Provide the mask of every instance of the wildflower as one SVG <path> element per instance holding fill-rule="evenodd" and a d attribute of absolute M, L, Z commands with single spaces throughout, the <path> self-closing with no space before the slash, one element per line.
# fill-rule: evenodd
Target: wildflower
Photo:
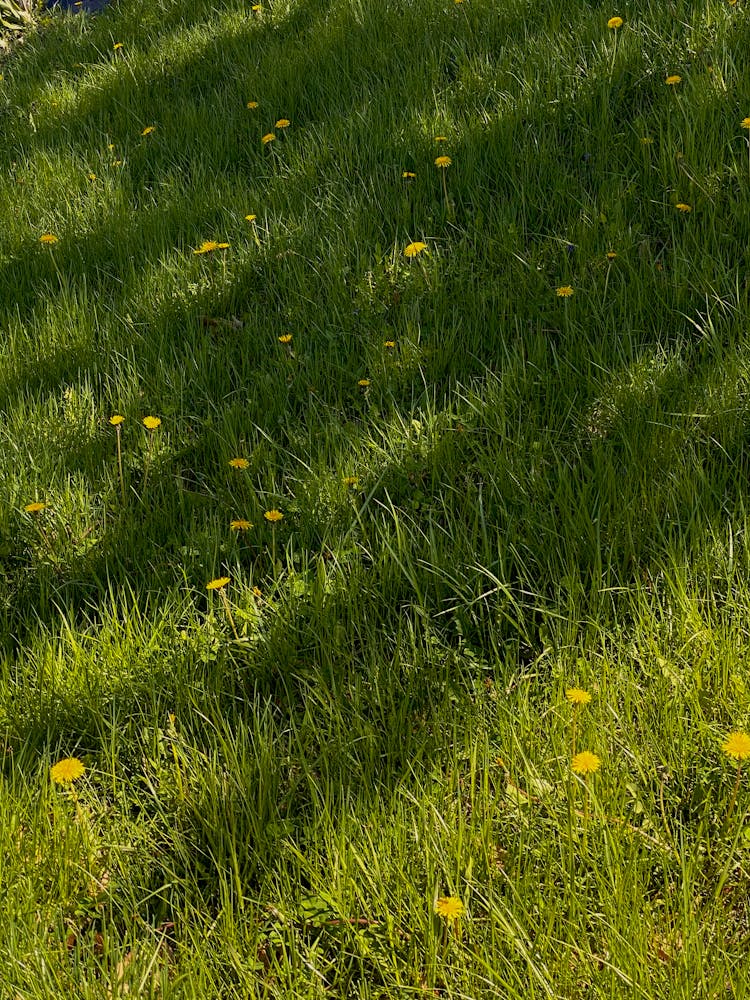
<path fill-rule="evenodd" d="M 608 21 L 606 26 L 610 29 L 617 30 L 623 25 L 623 18 L 619 16 L 612 16 Z"/>
<path fill-rule="evenodd" d="M 688 204 L 684 203 L 677 203 L 675 206 L 677 210 L 683 213 L 688 213 L 692 211 L 692 206 Z"/>
<path fill-rule="evenodd" d="M 271 142 L 275 141 L 276 136 L 272 133 L 268 133 L 262 137 L 261 141 L 263 145 L 267 145 Z"/>
<path fill-rule="evenodd" d="M 669 86 L 674 86 L 680 83 L 682 79 L 680 75 L 675 74 L 667 76 L 665 83 Z"/>
<path fill-rule="evenodd" d="M 121 160 L 114 160 L 111 165 L 114 167 L 118 167 L 122 165 L 123 161 Z"/>
<path fill-rule="evenodd" d="M 290 333 L 279 335 L 278 340 L 281 344 L 289 344 L 292 340 L 292 334 Z"/>
<path fill-rule="evenodd" d="M 244 531 L 248 530 L 253 527 L 252 523 L 245 519 L 238 519 L 230 521 L 230 529 L 233 531 Z"/>
<path fill-rule="evenodd" d="M 218 249 L 224 249 L 229 248 L 229 243 L 223 243 L 215 241 L 204 241 L 201 246 L 193 251 L 194 255 L 205 254 Z"/>
<path fill-rule="evenodd" d="M 147 416 L 143 418 L 142 422 L 145 427 L 150 430 L 154 430 L 158 428 L 161 424 L 161 419 L 155 416 Z"/>
<path fill-rule="evenodd" d="M 617 255 L 617 253 L 613 251 L 608 251 L 606 254 L 607 259 L 611 261 L 612 260 L 616 259 Z"/>
<path fill-rule="evenodd" d="M 653 138 L 646 136 L 641 138 L 641 143 L 644 145 L 652 145 L 654 142 Z"/>
<path fill-rule="evenodd" d="M 599 770 L 601 763 L 600 758 L 595 754 L 589 751 L 582 751 L 574 756 L 572 760 L 572 770 L 576 773 L 586 776 Z"/>
<path fill-rule="evenodd" d="M 568 688 L 565 693 L 566 700 L 573 705 L 585 705 L 590 703 L 592 699 L 591 693 L 579 688 Z"/>
<path fill-rule="evenodd" d="M 50 779 L 56 783 L 61 784 L 71 783 L 75 781 L 83 775 L 85 771 L 85 765 L 77 758 L 74 757 L 62 759 L 50 768 Z"/>
<path fill-rule="evenodd" d="M 247 108 L 252 110 L 257 109 L 259 105 L 257 101 L 252 100 L 247 102 L 246 106 Z"/>
<path fill-rule="evenodd" d="M 124 422 L 125 418 L 123 415 L 118 414 L 114 414 L 109 418 L 109 422 L 111 425 L 116 427 L 120 425 Z"/>
<path fill-rule="evenodd" d="M 264 513 L 264 518 L 271 523 L 275 523 L 281 521 L 284 517 L 283 513 L 276 509 L 272 509 Z"/>
<path fill-rule="evenodd" d="M 565 286 L 561 286 L 556 289 L 556 295 L 559 297 L 570 297 L 574 294 L 574 290 L 571 286 L 567 285 Z"/>
<path fill-rule="evenodd" d="M 39 242 L 46 245 L 52 245 L 58 243 L 58 238 L 56 235 L 49 233 L 45 233 L 39 238 Z"/>
<path fill-rule="evenodd" d="M 146 126 L 141 133 L 142 136 L 147 136 L 154 132 L 156 127 L 157 126 Z"/>
<path fill-rule="evenodd" d="M 362 378 L 358 380 L 358 386 L 364 388 L 370 386 L 371 382 L 368 378 Z"/>
<path fill-rule="evenodd" d="M 349 486 L 357 486 L 359 481 L 357 476 L 345 476 L 342 481 L 344 485 Z"/>
<path fill-rule="evenodd" d="M 33 502 L 24 506 L 24 511 L 31 513 L 37 513 L 43 510 L 47 507 L 47 504 L 43 502 Z"/>
<path fill-rule="evenodd" d="M 227 576 L 218 578 L 212 580 L 206 584 L 206 589 L 210 591 L 217 590 L 221 590 L 229 584 L 231 578 Z"/>
<path fill-rule="evenodd" d="M 407 179 L 413 179 L 416 177 L 416 173 L 411 171 L 403 171 L 402 174 L 402 178 Z"/>
<path fill-rule="evenodd" d="M 117 51 L 123 48 L 123 43 L 119 42 L 114 44 L 113 49 L 115 51 Z"/>
<path fill-rule="evenodd" d="M 250 463 L 248 459 L 241 457 L 236 457 L 229 460 L 229 464 L 232 468 L 243 470 L 248 468 Z"/>
<path fill-rule="evenodd" d="M 256 586 L 255 585 L 252 589 L 252 594 L 257 598 L 263 597 L 262 596 L 262 592 L 260 588 Z"/>
<path fill-rule="evenodd" d="M 427 243 L 420 241 L 409 243 L 404 250 L 404 256 L 411 258 L 415 257 L 427 250 Z"/>
<path fill-rule="evenodd" d="M 92 182 L 96 180 L 97 175 L 94 173 L 89 173 L 88 176 L 88 180 Z"/>
<path fill-rule="evenodd" d="M 249 222 L 252 222 L 256 220 L 257 216 L 254 214 L 249 214 L 245 216 L 245 220 Z"/>
<path fill-rule="evenodd" d="M 394 348 L 395 346 L 395 341 L 391 340 L 386 340 L 383 345 L 387 348 Z"/>
<path fill-rule="evenodd" d="M 722 743 L 721 748 L 726 754 L 739 762 L 750 757 L 750 735 L 742 731 L 736 731 L 729 734 L 725 741 Z"/>
<path fill-rule="evenodd" d="M 450 897 L 441 897 L 436 900 L 435 905 L 435 913 L 447 921 L 451 921 L 460 918 L 465 911 L 464 903 L 458 898 L 449 896 Z"/>
<path fill-rule="evenodd" d="M 261 12 L 262 8 L 261 4 L 256 4 L 251 7 L 252 12 L 257 13 Z"/>
<path fill-rule="evenodd" d="M 281 129 L 287 128 L 291 124 L 289 120 L 284 118 L 278 119 L 275 124 L 275 127 Z"/>
<path fill-rule="evenodd" d="M 746 129 L 750 129 L 750 116 L 744 118 L 741 122 L 741 127 Z"/>
<path fill-rule="evenodd" d="M 435 140 L 434 141 L 438 142 L 442 142 L 447 141 L 447 136 L 441 135 L 437 135 L 439 136 L 435 136 Z"/>
<path fill-rule="evenodd" d="M 437 167 L 442 169 L 446 169 L 451 165 L 452 161 L 449 156 L 442 155 L 437 157 L 434 162 Z"/>

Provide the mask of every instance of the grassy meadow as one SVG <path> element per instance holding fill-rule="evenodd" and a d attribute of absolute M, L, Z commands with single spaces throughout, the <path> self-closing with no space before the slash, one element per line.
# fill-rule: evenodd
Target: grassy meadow
<path fill-rule="evenodd" d="M 99 16 L 45 13 L 0 65 L 0 909 L 0 1000 L 423 998 L 706 1000 L 750 997 L 750 750 L 741 734 L 750 730 L 750 19 L 747 0 L 569 0 L 262 0 L 119 0 Z"/>

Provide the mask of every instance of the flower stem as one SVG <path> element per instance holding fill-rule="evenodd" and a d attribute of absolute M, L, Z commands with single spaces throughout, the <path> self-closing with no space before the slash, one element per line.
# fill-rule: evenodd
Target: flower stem
<path fill-rule="evenodd" d="M 121 431 L 119 423 L 116 427 L 117 445 L 117 450 L 118 466 L 120 483 L 122 500 L 124 505 L 126 498 L 122 462 L 121 439 Z"/>
<path fill-rule="evenodd" d="M 232 629 L 235 639 L 239 642 L 239 637 L 226 594 L 224 588 L 221 588 L 219 592 L 222 600 L 227 617 Z"/>

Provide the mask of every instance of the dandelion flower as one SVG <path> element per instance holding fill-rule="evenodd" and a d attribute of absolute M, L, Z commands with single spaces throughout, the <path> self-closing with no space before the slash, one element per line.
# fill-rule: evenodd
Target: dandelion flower
<path fill-rule="evenodd" d="M 688 213 L 692 211 L 692 206 L 686 203 L 677 203 L 675 206 L 676 209 L 683 213 Z"/>
<path fill-rule="evenodd" d="M 284 517 L 283 513 L 276 509 L 272 509 L 264 513 L 264 518 L 271 523 L 275 523 L 281 521 Z"/>
<path fill-rule="evenodd" d="M 261 4 L 256 4 L 251 7 L 252 12 L 257 13 L 261 12 L 262 8 Z"/>
<path fill-rule="evenodd" d="M 584 776 L 599 770 L 601 763 L 600 758 L 595 754 L 589 751 L 583 751 L 572 757 L 572 770 L 576 773 Z"/>
<path fill-rule="evenodd" d="M 161 419 L 155 416 L 147 416 L 143 418 L 142 422 L 145 427 L 150 430 L 154 430 L 158 428 L 162 423 Z"/>
<path fill-rule="evenodd" d="M 741 127 L 746 129 L 750 129 L 750 116 L 744 118 L 741 122 Z"/>
<path fill-rule="evenodd" d="M 88 176 L 88 180 L 92 182 L 96 180 L 97 176 L 95 173 L 89 173 Z"/>
<path fill-rule="evenodd" d="M 721 748 L 726 754 L 739 762 L 740 761 L 750 758 L 750 735 L 742 731 L 737 731 L 729 734 L 725 741 L 722 744 Z"/>
<path fill-rule="evenodd" d="M 411 171 L 403 171 L 402 174 L 402 178 L 407 179 L 413 179 L 416 177 L 416 173 Z"/>
<path fill-rule="evenodd" d="M 351 486 L 352 487 L 358 485 L 358 477 L 354 476 L 345 476 L 342 480 L 343 484 L 347 486 Z"/>
<path fill-rule="evenodd" d="M 122 414 L 114 414 L 109 418 L 109 422 L 111 425 L 116 427 L 120 425 L 124 422 L 125 418 Z"/>
<path fill-rule="evenodd" d="M 43 502 L 33 502 L 24 506 L 24 511 L 31 513 L 37 513 L 43 510 L 47 507 L 47 504 Z"/>
<path fill-rule="evenodd" d="M 283 118 L 280 119 L 275 122 L 275 127 L 281 129 L 287 128 L 291 124 L 290 120 Z"/>
<path fill-rule="evenodd" d="M 227 576 L 218 578 L 212 580 L 206 584 L 206 589 L 210 591 L 217 590 L 221 590 L 229 584 L 231 578 Z"/>
<path fill-rule="evenodd" d="M 59 241 L 57 236 L 53 234 L 49 233 L 45 233 L 39 238 L 39 242 L 45 245 L 54 245 Z"/>
<path fill-rule="evenodd" d="M 565 286 L 561 286 L 556 289 L 556 295 L 563 298 L 570 297 L 574 294 L 574 290 L 571 286 L 567 285 Z"/>
<path fill-rule="evenodd" d="M 61 784 L 71 783 L 75 781 L 83 775 L 85 771 L 85 765 L 77 758 L 73 757 L 63 759 L 59 761 L 50 768 L 50 779 L 56 783 Z"/>
<path fill-rule="evenodd" d="M 617 255 L 617 253 L 613 251 L 608 251 L 606 254 L 607 259 L 611 261 L 612 260 L 616 259 Z"/>
<path fill-rule="evenodd" d="M 247 102 L 246 106 L 247 108 L 252 110 L 257 109 L 259 105 L 257 101 L 252 100 Z"/>
<path fill-rule="evenodd" d="M 292 340 L 292 334 L 290 333 L 279 335 L 278 340 L 281 344 L 289 344 Z"/>
<path fill-rule="evenodd" d="M 147 136 L 154 132 L 156 127 L 157 126 L 147 126 L 142 130 L 141 135 L 143 136 Z"/>
<path fill-rule="evenodd" d="M 253 527 L 252 523 L 245 519 L 235 519 L 230 522 L 230 529 L 233 531 L 246 531 Z"/>
<path fill-rule="evenodd" d="M 411 258 L 415 257 L 427 250 L 427 243 L 420 241 L 409 243 L 404 250 L 404 256 Z"/>
<path fill-rule="evenodd" d="M 568 688 L 565 693 L 566 700 L 573 705 L 585 705 L 590 703 L 592 699 L 591 693 L 579 688 Z"/>
<path fill-rule="evenodd" d="M 358 380 L 358 386 L 364 388 L 369 387 L 372 381 L 366 378 L 362 378 Z"/>
<path fill-rule="evenodd" d="M 387 348 L 394 348 L 395 346 L 395 341 L 393 340 L 386 340 L 383 345 Z"/>
<path fill-rule="evenodd" d="M 276 137 L 273 133 L 268 133 L 261 138 L 262 145 L 266 145 L 271 142 L 275 141 Z"/>
<path fill-rule="evenodd" d="M 441 897 L 436 900 L 435 907 L 436 914 L 448 921 L 456 920 L 462 916 L 465 911 L 465 907 L 462 901 L 456 897 L 448 896 L 450 897 Z"/>
<path fill-rule="evenodd" d="M 436 135 L 434 141 L 438 142 L 442 142 L 447 141 L 447 136 L 442 135 L 438 135 L 437 137 Z"/>
<path fill-rule="evenodd" d="M 211 240 L 213 241 L 204 241 L 201 246 L 193 251 L 194 255 L 205 254 L 220 249 L 225 249 L 229 248 L 229 243 L 223 243 Z"/>
<path fill-rule="evenodd" d="M 608 21 L 606 26 L 610 29 L 616 30 L 623 26 L 623 18 L 619 16 L 612 16 Z"/>
<path fill-rule="evenodd" d="M 123 48 L 123 43 L 119 42 L 114 44 L 113 49 L 115 51 L 117 51 Z"/>
<path fill-rule="evenodd" d="M 680 75 L 674 74 L 667 76 L 665 83 L 669 86 L 675 86 L 681 83 L 682 79 Z"/>
<path fill-rule="evenodd" d="M 252 589 L 252 594 L 257 598 L 263 597 L 262 596 L 262 592 L 260 588 L 256 586 L 255 585 Z"/>
<path fill-rule="evenodd" d="M 233 468 L 243 470 L 248 468 L 250 463 L 248 459 L 241 457 L 236 457 L 229 460 L 229 465 Z"/>
<path fill-rule="evenodd" d="M 452 162 L 451 157 L 444 155 L 437 157 L 434 162 L 437 167 L 442 169 L 446 169 L 450 166 Z"/>
<path fill-rule="evenodd" d="M 256 220 L 257 216 L 254 214 L 249 214 L 245 216 L 245 220 L 249 222 L 252 222 Z"/>

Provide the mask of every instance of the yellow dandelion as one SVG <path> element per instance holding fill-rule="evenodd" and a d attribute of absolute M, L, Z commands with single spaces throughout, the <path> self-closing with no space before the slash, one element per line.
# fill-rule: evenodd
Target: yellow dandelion
<path fill-rule="evenodd" d="M 247 469 L 249 466 L 249 460 L 243 457 L 236 457 L 231 459 L 230 459 L 228 464 L 233 468 L 241 470 Z"/>
<path fill-rule="evenodd" d="M 276 140 L 276 136 L 272 133 L 268 133 L 261 138 L 262 145 L 266 145 Z"/>
<path fill-rule="evenodd" d="M 50 233 L 46 233 L 39 237 L 39 243 L 46 245 L 53 245 L 59 242 L 58 237 L 55 235 Z"/>
<path fill-rule="evenodd" d="M 597 755 L 589 751 L 583 751 L 573 756 L 571 765 L 574 772 L 585 776 L 598 771 L 601 765 L 601 760 Z"/>
<path fill-rule="evenodd" d="M 229 248 L 229 243 L 223 243 L 211 240 L 212 241 L 204 241 L 198 248 L 193 251 L 194 255 L 205 254 L 220 249 L 225 249 Z"/>
<path fill-rule="evenodd" d="M 60 760 L 50 768 L 50 779 L 56 783 L 61 784 L 72 783 L 81 777 L 85 771 L 85 766 L 78 758 L 72 757 Z"/>
<path fill-rule="evenodd" d="M 252 594 L 257 598 L 263 597 L 262 596 L 262 592 L 260 588 L 256 586 L 255 585 L 252 589 Z"/>
<path fill-rule="evenodd" d="M 358 386 L 364 388 L 369 387 L 372 381 L 366 378 L 362 378 L 358 380 Z"/>
<path fill-rule="evenodd" d="M 407 245 L 403 252 L 405 257 L 411 258 L 415 257 L 427 250 L 427 243 L 420 241 L 416 241 Z"/>
<path fill-rule="evenodd" d="M 456 897 L 449 896 L 438 898 L 435 903 L 435 911 L 437 915 L 448 921 L 456 920 L 462 916 L 466 910 L 462 900 Z"/>
<path fill-rule="evenodd" d="M 31 513 L 37 513 L 47 508 L 47 504 L 43 502 L 33 502 L 24 506 L 24 511 Z"/>
<path fill-rule="evenodd" d="M 665 83 L 669 86 L 675 86 L 681 83 L 682 79 L 680 75 L 675 74 L 667 76 Z"/>
<path fill-rule="evenodd" d="M 256 220 L 257 216 L 254 214 L 249 214 L 245 216 L 245 220 L 249 222 L 252 222 Z"/>
<path fill-rule="evenodd" d="M 744 118 L 741 122 L 741 127 L 746 129 L 750 129 L 750 116 Z"/>
<path fill-rule="evenodd" d="M 121 50 L 123 47 L 123 43 L 119 42 L 114 44 L 113 49 L 115 51 Z"/>
<path fill-rule="evenodd" d="M 251 7 L 252 12 L 257 13 L 261 12 L 262 8 L 261 4 L 256 4 Z"/>
<path fill-rule="evenodd" d="M 402 178 L 407 179 L 413 179 L 416 177 L 416 173 L 411 171 L 403 171 L 402 174 Z"/>
<path fill-rule="evenodd" d="M 158 428 L 162 423 L 161 419 L 155 416 L 150 416 L 150 415 L 143 418 L 142 422 L 145 427 L 150 430 L 154 430 Z"/>
<path fill-rule="evenodd" d="M 88 180 L 92 182 L 96 180 L 97 176 L 95 173 L 89 173 L 88 176 Z"/>
<path fill-rule="evenodd" d="M 252 523 L 245 519 L 235 519 L 230 522 L 230 529 L 237 532 L 246 531 L 253 527 Z"/>
<path fill-rule="evenodd" d="M 292 334 L 288 333 L 279 336 L 278 341 L 282 344 L 287 344 L 291 343 L 292 339 Z"/>
<path fill-rule="evenodd" d="M 142 136 L 147 136 L 151 134 L 155 131 L 156 126 L 151 125 L 144 128 L 141 133 Z"/>
<path fill-rule="evenodd" d="M 574 293 L 572 286 L 567 285 L 565 286 L 561 286 L 556 289 L 556 296 L 564 298 L 571 297 Z"/>
<path fill-rule="evenodd" d="M 566 700 L 573 705 L 585 705 L 590 703 L 592 699 L 591 693 L 579 688 L 567 688 L 565 694 Z"/>
<path fill-rule="evenodd" d="M 109 418 L 109 422 L 111 425 L 116 427 L 120 425 L 125 421 L 125 417 L 120 414 L 114 414 Z"/>
<path fill-rule="evenodd" d="M 437 157 L 434 162 L 437 167 L 442 169 L 446 169 L 450 166 L 452 162 L 451 157 L 443 155 Z"/>
<path fill-rule="evenodd" d="M 447 136 L 442 135 L 437 135 L 439 136 L 435 136 L 434 142 L 443 142 L 447 141 Z"/>
<path fill-rule="evenodd" d="M 252 110 L 257 109 L 259 105 L 257 101 L 252 100 L 247 102 L 246 106 L 247 108 Z"/>
<path fill-rule="evenodd" d="M 210 591 L 217 590 L 221 590 L 229 584 L 231 578 L 227 576 L 211 580 L 206 585 L 206 589 Z"/>
<path fill-rule="evenodd" d="M 688 213 L 692 211 L 692 206 L 686 203 L 677 203 L 675 206 L 676 209 L 683 213 Z"/>
<path fill-rule="evenodd" d="M 276 509 L 272 509 L 264 512 L 264 518 L 271 523 L 275 523 L 281 521 L 284 517 L 283 513 Z"/>
<path fill-rule="evenodd" d="M 617 255 L 617 253 L 613 251 L 608 251 L 606 254 L 607 259 L 611 261 L 612 260 L 616 259 Z"/>
<path fill-rule="evenodd" d="M 283 118 L 280 119 L 275 122 L 275 128 L 283 129 L 287 128 L 291 124 L 290 120 Z"/>
<path fill-rule="evenodd" d="M 623 18 L 619 16 L 612 16 L 608 21 L 606 26 L 610 29 L 616 30 L 623 26 Z"/>
<path fill-rule="evenodd" d="M 394 348 L 395 346 L 395 341 L 393 340 L 386 340 L 383 345 L 387 348 Z"/>
<path fill-rule="evenodd" d="M 354 476 L 345 476 L 342 480 L 344 485 L 352 487 L 358 485 L 358 477 Z"/>
<path fill-rule="evenodd" d="M 722 743 L 721 748 L 726 754 L 739 762 L 740 761 L 750 758 L 750 735 L 742 731 L 736 731 L 729 734 L 725 741 Z"/>

